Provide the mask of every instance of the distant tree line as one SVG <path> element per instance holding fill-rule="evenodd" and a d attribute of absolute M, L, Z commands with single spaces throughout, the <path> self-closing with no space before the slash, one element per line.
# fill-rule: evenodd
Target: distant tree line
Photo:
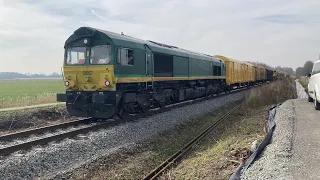
<path fill-rule="evenodd" d="M 8 79 L 25 78 L 61 78 L 62 76 L 61 74 L 55 73 L 49 74 L 47 75 L 42 73 L 38 74 L 29 74 L 31 73 L 25 74 L 14 72 L 0 72 L 0 79 Z"/>
<path fill-rule="evenodd" d="M 283 72 L 289 74 L 290 75 L 294 75 L 295 74 L 295 70 L 294 72 L 293 68 L 289 67 L 282 67 L 278 66 L 274 69 L 277 71 Z"/>
<path fill-rule="evenodd" d="M 314 63 L 312 61 L 309 61 L 305 62 L 305 63 L 303 67 L 300 67 L 296 68 L 296 77 L 305 76 L 306 76 L 310 73 L 311 73 L 313 66 Z"/>

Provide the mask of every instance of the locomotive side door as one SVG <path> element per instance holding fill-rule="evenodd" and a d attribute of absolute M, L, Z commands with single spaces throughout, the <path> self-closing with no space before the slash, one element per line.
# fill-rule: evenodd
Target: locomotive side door
<path fill-rule="evenodd" d="M 151 79 L 151 81 L 148 81 L 147 84 L 148 89 L 153 87 L 153 77 L 152 79 L 153 75 L 153 60 L 152 62 L 153 55 L 150 47 L 146 44 L 145 45 L 145 74 L 146 78 Z"/>

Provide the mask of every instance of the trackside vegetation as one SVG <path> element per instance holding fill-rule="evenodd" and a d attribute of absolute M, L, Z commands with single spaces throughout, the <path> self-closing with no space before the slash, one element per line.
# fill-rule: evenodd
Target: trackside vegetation
<path fill-rule="evenodd" d="M 289 78 L 285 78 L 265 86 L 254 89 L 246 95 L 245 105 L 235 113 L 233 117 L 229 119 L 228 123 L 221 126 L 214 132 L 210 134 L 202 144 L 197 147 L 193 154 L 179 166 L 166 173 L 162 178 L 163 179 L 169 178 L 178 179 L 228 179 L 242 160 L 239 159 L 249 157 L 252 142 L 260 143 L 266 134 L 265 128 L 268 116 L 267 112 L 271 105 L 282 103 L 289 99 L 296 98 L 296 92 L 294 79 Z"/>

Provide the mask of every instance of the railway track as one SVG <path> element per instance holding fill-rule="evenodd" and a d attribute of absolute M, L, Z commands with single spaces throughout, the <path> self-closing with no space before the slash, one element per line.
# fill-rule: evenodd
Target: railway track
<path fill-rule="evenodd" d="M 67 122 L 53 125 L 47 126 L 42 127 L 29 130 L 22 131 L 14 133 L 12 133 L 0 136 L 0 141 L 11 141 L 18 138 L 23 138 L 27 137 L 31 135 L 41 134 L 47 132 L 54 131 L 60 129 L 64 129 L 69 127 L 76 126 L 83 124 L 89 123 L 95 120 L 91 118 L 86 118 L 88 119 L 84 119 Z"/>
<path fill-rule="evenodd" d="M 189 142 L 183 147 L 163 162 L 157 167 L 151 171 L 148 175 L 143 178 L 145 180 L 153 180 L 157 178 L 167 170 L 173 166 L 175 166 L 179 164 L 183 158 L 187 156 L 187 155 L 195 145 L 199 142 L 211 131 L 215 128 L 222 122 L 225 120 L 235 111 L 243 104 L 241 103 L 242 104 L 238 105 L 229 111 L 225 114 L 218 120 L 202 132 L 199 135 Z"/>
<path fill-rule="evenodd" d="M 96 124 L 78 128 L 79 129 L 69 131 L 47 136 L 36 138 L 37 139 L 23 141 L 22 143 L 14 144 L 10 146 L 6 146 L 6 147 L 0 149 L 0 156 L 5 156 L 17 151 L 30 149 L 31 148 L 35 146 L 48 144 L 49 142 L 62 140 L 62 139 L 75 137 L 76 136 L 82 134 L 88 133 L 88 132 L 97 130 L 101 128 L 107 127 L 121 123 L 121 121 L 105 121 Z M 23 136 L 19 133 L 15 133 L 17 134 L 11 134 L 11 136 L 15 137 L 19 137 Z M 33 129 L 35 130 L 30 130 L 31 132 L 27 132 L 28 134 L 29 133 L 33 132 L 31 131 L 41 132 L 41 129 Z M 57 128 L 54 126 L 52 127 L 47 127 L 50 128 Z M 22 133 L 22 134 L 27 133 L 23 132 Z"/>
<path fill-rule="evenodd" d="M 51 132 L 60 129 L 65 129 L 69 127 L 76 126 L 83 124 L 89 124 L 89 126 L 81 127 L 74 130 L 69 131 L 47 136 L 37 138 L 30 140 L 25 140 L 21 143 L 11 145 L 0 148 L 0 156 L 5 156 L 17 151 L 30 149 L 35 146 L 41 145 L 45 145 L 53 141 L 58 141 L 67 138 L 72 138 L 78 135 L 83 134 L 103 128 L 114 126 L 124 122 L 133 121 L 143 117 L 152 116 L 152 115 L 160 113 L 180 107 L 190 104 L 198 103 L 207 100 L 217 97 L 221 97 L 229 94 L 239 92 L 247 89 L 247 87 L 243 87 L 228 93 L 222 93 L 216 96 L 212 95 L 208 97 L 204 97 L 192 100 L 170 105 L 160 109 L 153 109 L 146 112 L 142 114 L 137 114 L 133 116 L 126 117 L 125 119 L 116 119 L 118 120 L 110 119 L 98 122 L 97 121 L 96 119 L 90 118 L 68 122 L 50 126 L 24 131 L 9 134 L 0 136 L 0 142 L 11 141 L 21 138 L 26 138 L 29 136 L 37 134 L 43 134 L 46 132 Z M 90 124 L 90 122 L 97 122 L 96 124 Z"/>

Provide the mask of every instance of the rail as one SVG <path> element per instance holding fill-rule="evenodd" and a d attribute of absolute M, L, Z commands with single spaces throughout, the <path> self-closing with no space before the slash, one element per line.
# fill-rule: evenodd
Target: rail
<path fill-rule="evenodd" d="M 88 119 L 84 119 L 67 122 L 53 125 L 47 126 L 42 127 L 18 132 L 7 134 L 0 136 L 0 141 L 11 141 L 18 138 L 23 138 L 27 137 L 31 135 L 40 134 L 51 131 L 54 131 L 58 129 L 62 129 L 67 128 L 73 126 L 79 126 L 77 125 L 88 123 L 94 119 L 90 118 L 86 118 Z"/>
<path fill-rule="evenodd" d="M 93 125 L 88 127 L 84 127 L 79 129 L 67 132 L 59 133 L 61 134 L 54 135 L 47 137 L 41 138 L 34 140 L 28 141 L 10 146 L 6 147 L 0 149 L 0 156 L 4 156 L 20 150 L 26 150 L 38 145 L 44 145 L 48 143 L 53 141 L 57 141 L 61 140 L 65 138 L 68 138 L 76 136 L 80 134 L 83 134 L 109 126 L 115 125 L 121 123 L 121 121 L 113 121 L 109 122 L 105 122 Z"/>
<path fill-rule="evenodd" d="M 187 155 L 187 154 L 196 143 L 200 141 L 212 130 L 225 120 L 235 111 L 243 104 L 241 103 L 242 104 L 238 105 L 234 108 L 229 111 L 220 118 L 196 137 L 179 150 L 177 152 L 167 159 L 157 167 L 151 171 L 148 175 L 144 177 L 144 180 L 151 180 L 155 179 L 160 176 L 163 172 L 167 170 L 172 166 L 179 163 L 179 162 L 183 157 Z"/>

